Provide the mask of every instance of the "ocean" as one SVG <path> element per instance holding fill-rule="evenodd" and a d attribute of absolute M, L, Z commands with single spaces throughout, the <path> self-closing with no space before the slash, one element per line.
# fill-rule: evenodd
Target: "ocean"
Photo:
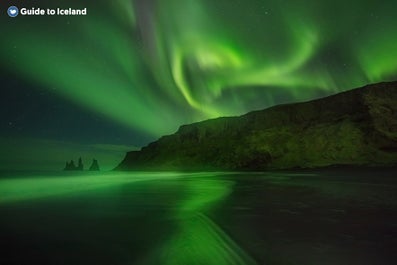
<path fill-rule="evenodd" d="M 393 170 L 339 170 L 283 172 L 50 172 L 2 172 L 0 179 L 0 264 L 91 264 L 194 265 L 261 264 L 274 265 L 311 264 L 316 265 L 393 264 L 397 263 L 397 181 Z"/>

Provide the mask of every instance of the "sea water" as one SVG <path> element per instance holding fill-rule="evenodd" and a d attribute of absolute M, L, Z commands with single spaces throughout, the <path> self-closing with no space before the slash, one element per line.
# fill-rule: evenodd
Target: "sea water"
<path fill-rule="evenodd" d="M 397 260 L 392 247 L 396 245 L 397 197 L 396 182 L 391 172 L 339 172 L 287 172 L 249 173 L 201 172 L 195 173 L 169 172 L 36 172 L 2 173 L 0 180 L 0 263 L 7 264 L 165 264 L 169 265 L 188 264 L 276 264 L 391 264 Z"/>

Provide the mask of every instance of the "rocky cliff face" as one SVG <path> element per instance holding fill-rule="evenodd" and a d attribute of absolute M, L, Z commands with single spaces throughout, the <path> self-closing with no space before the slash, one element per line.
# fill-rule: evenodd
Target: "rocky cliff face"
<path fill-rule="evenodd" d="M 176 170 L 180 169 L 195 170 L 255 170 L 322 167 L 334 165 L 380 166 L 397 164 L 397 82 L 371 85 L 317 100 L 301 103 L 276 106 L 265 110 L 251 112 L 239 117 L 219 118 L 182 126 L 175 134 L 163 137 L 138 151 L 129 152 L 116 170 Z"/>

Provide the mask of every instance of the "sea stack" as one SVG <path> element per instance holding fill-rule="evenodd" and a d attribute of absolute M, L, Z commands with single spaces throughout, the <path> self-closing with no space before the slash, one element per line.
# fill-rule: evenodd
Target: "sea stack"
<path fill-rule="evenodd" d="M 89 169 L 91 171 L 98 171 L 100 170 L 99 167 L 98 161 L 95 159 L 93 159 L 93 161 Z"/>
<path fill-rule="evenodd" d="M 83 165 L 81 157 L 80 157 L 78 161 L 78 165 L 76 169 L 76 170 L 81 171 L 85 170 L 84 169 L 84 165 Z"/>
<path fill-rule="evenodd" d="M 67 171 L 71 171 L 76 170 L 76 167 L 73 160 L 69 161 L 71 162 L 66 162 L 66 164 L 64 170 Z"/>
<path fill-rule="evenodd" d="M 76 166 L 74 162 L 74 160 L 72 160 L 69 162 L 67 161 L 65 166 L 64 171 L 83 171 L 84 169 L 84 167 L 81 156 L 78 161 L 78 165 Z"/>

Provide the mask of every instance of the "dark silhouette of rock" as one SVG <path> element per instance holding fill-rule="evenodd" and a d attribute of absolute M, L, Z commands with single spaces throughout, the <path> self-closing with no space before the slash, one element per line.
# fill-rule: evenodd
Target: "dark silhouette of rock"
<path fill-rule="evenodd" d="M 77 167 L 72 159 L 70 162 L 66 162 L 66 164 L 64 170 L 67 171 L 83 171 L 84 169 L 84 168 L 81 157 L 80 157 L 78 161 L 78 163 Z"/>
<path fill-rule="evenodd" d="M 138 151 L 130 151 L 115 170 L 255 170 L 301 168 L 313 168 L 340 165 L 367 166 L 389 166 L 397 164 L 397 81 L 370 85 L 313 101 L 275 106 L 264 110 L 254 111 L 238 117 L 227 117 L 214 119 L 183 126 L 173 135 L 164 136 Z"/>
<path fill-rule="evenodd" d="M 69 171 L 77 170 L 77 167 L 75 165 L 73 160 L 69 161 L 71 162 L 66 162 L 66 164 L 64 170 Z"/>
<path fill-rule="evenodd" d="M 69 166 L 69 164 L 67 160 L 64 168 L 65 171 L 68 170 Z"/>
<path fill-rule="evenodd" d="M 93 161 L 89 169 L 91 171 L 98 171 L 100 170 L 98 162 L 96 159 L 93 159 Z"/>
<path fill-rule="evenodd" d="M 76 170 L 83 171 L 84 169 L 84 168 L 81 157 L 80 157 L 78 161 L 78 165 Z"/>

